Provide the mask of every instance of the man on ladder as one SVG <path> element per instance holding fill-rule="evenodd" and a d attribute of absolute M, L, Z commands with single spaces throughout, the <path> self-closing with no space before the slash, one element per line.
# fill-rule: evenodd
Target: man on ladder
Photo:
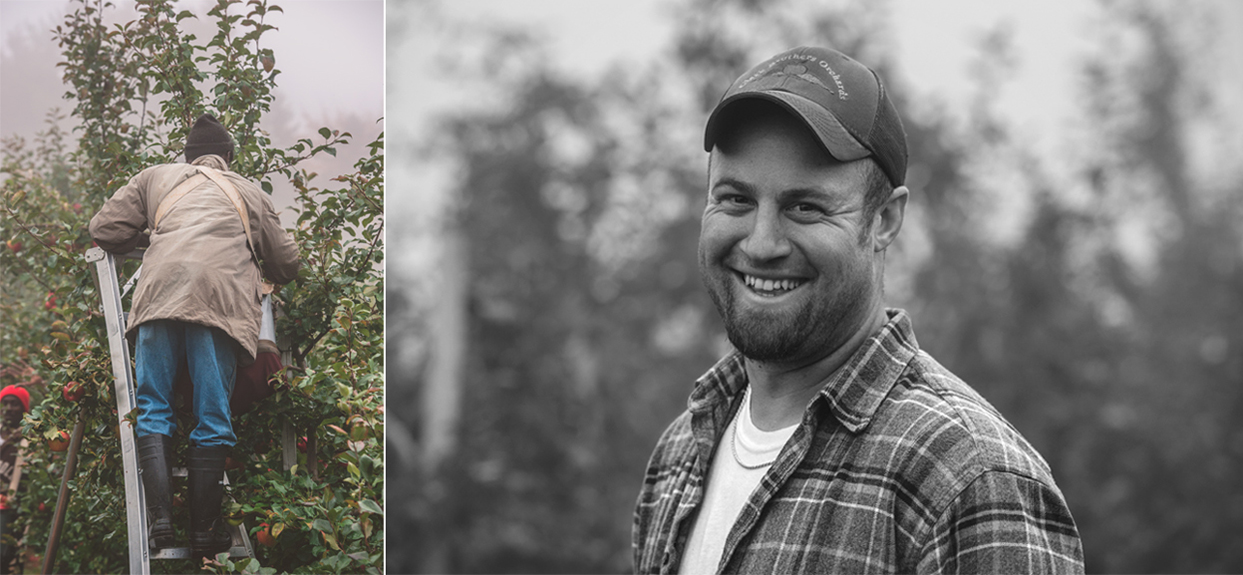
<path fill-rule="evenodd" d="M 236 442 L 229 405 L 237 367 L 252 362 L 256 356 L 261 316 L 260 276 L 280 285 L 295 279 L 300 265 L 298 248 L 283 228 L 268 196 L 255 184 L 227 169 L 235 154 L 231 136 L 213 116 L 204 113 L 189 131 L 185 152 L 186 164 L 163 164 L 143 170 L 117 191 L 91 220 L 89 230 L 98 247 L 120 255 L 147 245 L 125 335 L 136 342 L 137 450 L 150 521 L 149 546 L 154 550 L 173 546 L 170 476 L 172 441 L 176 420 L 172 405 L 177 370 L 187 368 L 193 383 L 193 408 L 196 424 L 189 436 L 188 470 L 191 550 L 196 557 L 210 557 L 230 548 L 230 537 L 221 520 L 222 481 L 227 453 Z"/>

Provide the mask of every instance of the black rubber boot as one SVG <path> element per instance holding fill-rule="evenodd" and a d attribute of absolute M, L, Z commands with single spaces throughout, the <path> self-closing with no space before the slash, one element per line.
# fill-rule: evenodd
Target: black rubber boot
<path fill-rule="evenodd" d="M 145 495 L 149 526 L 149 547 L 153 550 L 172 547 L 174 543 L 174 532 L 171 514 L 170 466 L 172 450 L 172 438 L 161 434 L 151 434 L 136 438 L 136 443 Z"/>
<path fill-rule="evenodd" d="M 231 546 L 231 536 L 224 527 L 221 515 L 221 509 L 224 489 L 223 476 L 226 458 L 229 448 L 224 446 L 203 447 L 191 446 L 189 451 L 188 472 L 190 515 L 190 540 L 192 553 L 197 557 L 214 557 L 217 553 L 228 551 Z"/>

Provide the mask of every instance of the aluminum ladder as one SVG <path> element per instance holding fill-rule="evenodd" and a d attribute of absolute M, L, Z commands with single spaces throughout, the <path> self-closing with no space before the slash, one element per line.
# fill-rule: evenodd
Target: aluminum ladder
<path fill-rule="evenodd" d="M 128 343 L 125 337 L 127 314 L 123 309 L 122 298 L 133 286 L 140 274 L 141 268 L 130 278 L 123 289 L 119 281 L 119 266 L 126 259 L 142 259 L 142 251 L 121 255 L 115 255 L 93 246 L 85 254 L 86 261 L 92 264 L 106 322 L 107 339 L 109 345 L 117 406 L 118 427 L 120 432 L 125 486 L 130 574 L 150 575 L 150 560 L 177 559 L 189 559 L 193 557 L 188 546 L 161 549 L 152 555 L 148 545 L 148 519 L 135 442 L 135 431 L 125 418 L 136 406 L 136 381 Z M 244 525 L 228 526 L 234 543 L 229 551 L 230 558 L 254 557 L 253 548 Z M 185 468 L 174 468 L 172 477 L 186 477 Z M 228 485 L 228 476 L 225 472 L 224 484 Z"/>

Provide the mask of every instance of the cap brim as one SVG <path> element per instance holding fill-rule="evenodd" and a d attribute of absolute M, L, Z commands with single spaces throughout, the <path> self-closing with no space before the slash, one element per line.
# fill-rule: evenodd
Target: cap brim
<path fill-rule="evenodd" d="M 790 92 L 775 90 L 741 92 L 727 97 L 718 104 L 709 118 L 705 131 L 704 149 L 711 153 L 721 129 L 720 120 L 725 110 L 733 103 L 745 99 L 759 99 L 772 102 L 780 106 L 804 122 L 822 144 L 831 156 L 842 162 L 857 160 L 870 156 L 871 152 L 858 141 L 832 114 L 811 100 Z"/>

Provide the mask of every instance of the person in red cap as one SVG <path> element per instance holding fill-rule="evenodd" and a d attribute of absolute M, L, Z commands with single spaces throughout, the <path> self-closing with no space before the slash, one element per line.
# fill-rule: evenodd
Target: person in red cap
<path fill-rule="evenodd" d="M 17 542 L 11 526 L 15 525 L 18 510 L 15 500 L 11 500 L 16 494 L 20 468 L 18 464 L 19 454 L 22 445 L 21 422 L 25 413 L 29 411 L 30 401 L 30 394 L 24 387 L 9 385 L 0 390 L 0 574 L 20 572 L 20 566 Z"/>
<path fill-rule="evenodd" d="M 176 420 L 172 405 L 176 373 L 187 370 L 193 383 L 194 428 L 189 433 L 188 471 L 191 549 L 196 556 L 210 556 L 229 549 L 231 539 L 222 522 L 223 472 L 228 451 L 236 442 L 229 405 L 238 366 L 252 363 L 257 353 L 261 318 L 261 276 L 280 285 L 296 278 L 300 265 L 299 251 L 261 187 L 228 169 L 235 153 L 232 137 L 212 115 L 203 114 L 188 133 L 184 163 L 163 164 L 143 170 L 110 197 L 90 222 L 89 232 L 100 248 L 115 253 L 127 253 L 148 244 L 127 327 L 127 336 L 136 339 L 137 448 L 150 520 L 149 542 L 153 550 L 173 546 L 169 473 Z"/>
<path fill-rule="evenodd" d="M 686 410 L 663 432 L 648 465 L 634 516 L 633 553 L 637 573 L 1083 573 L 1083 555 L 1076 525 L 1046 461 L 982 396 L 918 347 L 909 314 L 883 304 L 884 255 L 899 235 L 910 193 L 904 183 L 908 155 L 904 127 L 877 73 L 834 49 L 801 47 L 778 54 L 741 75 L 724 94 L 706 122 L 704 149 L 709 153 L 708 190 L 698 249 L 701 276 L 734 348 L 695 383 Z"/>

